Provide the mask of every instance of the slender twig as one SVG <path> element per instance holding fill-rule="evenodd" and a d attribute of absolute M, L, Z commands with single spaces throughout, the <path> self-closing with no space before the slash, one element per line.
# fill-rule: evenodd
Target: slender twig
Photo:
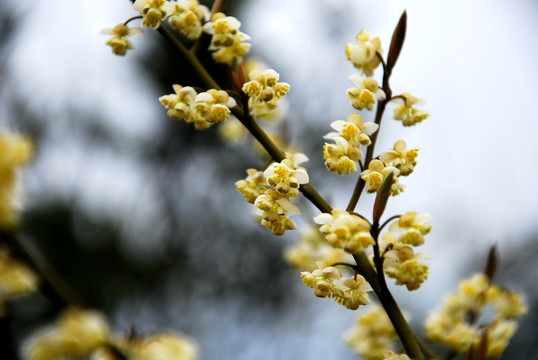
<path fill-rule="evenodd" d="M 126 21 L 122 24 L 126 26 L 129 22 L 134 20 L 136 19 L 140 19 L 144 17 L 142 16 L 138 15 L 140 16 L 134 16 L 126 20 Z"/>
<path fill-rule="evenodd" d="M 379 126 L 378 130 L 371 135 L 371 144 L 368 146 L 366 156 L 364 162 L 364 167 L 367 168 L 371 160 L 372 160 L 378 135 L 381 127 L 381 123 L 386 105 L 392 95 L 392 91 L 389 84 L 389 79 L 392 71 L 388 68 L 383 60 L 382 61 L 384 72 L 383 76 L 382 89 L 387 97 L 383 100 L 378 100 L 378 104 L 374 122 Z M 350 212 L 354 210 L 359 200 L 365 185 L 365 181 L 359 176 L 352 196 L 346 210 Z M 376 52 L 377 56 L 382 59 L 380 52 Z"/>
<path fill-rule="evenodd" d="M 383 259 L 380 255 L 379 248 L 379 243 L 378 239 L 379 235 L 379 224 L 375 223 L 372 226 L 371 233 L 374 240 L 374 262 L 377 274 L 379 289 L 380 290 L 375 292 L 393 325 L 395 330 L 399 337 L 408 355 L 412 358 L 418 360 L 423 359 L 422 353 L 418 344 L 417 339 L 406 320 L 405 319 L 394 298 L 390 292 L 386 283 L 383 268 Z"/>
<path fill-rule="evenodd" d="M 207 87 L 219 90 L 221 89 L 204 67 L 198 60 L 195 55 L 190 52 L 173 34 L 161 21 L 160 25 L 157 29 L 161 35 L 175 47 L 188 62 L 193 68 Z"/>
<path fill-rule="evenodd" d="M 393 220 L 401 217 L 401 215 L 395 215 L 393 216 L 388 219 L 380 226 L 379 231 L 381 232 L 384 227 L 391 221 Z"/>
<path fill-rule="evenodd" d="M 417 336 L 416 340 L 418 344 L 425 356 L 429 359 L 439 359 L 440 357 L 428 346 L 424 340 L 418 337 Z"/>
<path fill-rule="evenodd" d="M 356 264 L 354 265 L 349 263 L 343 262 L 337 262 L 330 265 L 330 266 L 334 267 L 335 266 L 345 266 L 349 267 L 354 270 L 358 270 Z"/>

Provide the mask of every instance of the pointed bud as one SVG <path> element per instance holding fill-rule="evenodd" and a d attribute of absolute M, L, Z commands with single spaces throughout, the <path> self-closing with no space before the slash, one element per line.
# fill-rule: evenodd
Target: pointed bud
<path fill-rule="evenodd" d="M 406 31 L 407 15 L 405 10 L 404 10 L 397 25 L 393 34 L 387 59 L 387 66 L 390 72 L 394 66 L 400 54 L 405 39 Z"/>
<path fill-rule="evenodd" d="M 489 253 L 487 262 L 486 267 L 484 271 L 484 273 L 488 278 L 489 282 L 493 282 L 493 280 L 499 265 L 499 259 L 497 247 L 495 244 L 491 249 Z"/>

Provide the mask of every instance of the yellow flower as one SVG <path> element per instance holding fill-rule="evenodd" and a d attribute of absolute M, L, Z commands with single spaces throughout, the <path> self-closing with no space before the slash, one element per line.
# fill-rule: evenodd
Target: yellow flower
<path fill-rule="evenodd" d="M 146 338 L 140 338 L 138 337 L 112 341 L 112 344 L 118 349 L 125 354 L 126 357 L 131 360 L 166 360 L 170 359 L 179 360 L 194 360 L 198 359 L 199 349 L 195 341 L 183 335 L 169 332 L 151 336 Z M 114 355 L 109 348 L 102 347 L 92 354 L 92 360 L 117 360 L 117 356 Z"/>
<path fill-rule="evenodd" d="M 75 308 L 69 308 L 64 310 L 56 324 L 37 333 L 27 340 L 24 348 L 25 358 L 30 359 L 48 359 L 83 358 L 87 357 L 100 346 L 108 341 L 109 331 L 105 317 L 96 311 L 92 311 Z"/>
<path fill-rule="evenodd" d="M 385 350 L 383 353 L 383 360 L 411 360 L 407 355 L 403 354 L 395 354 L 393 351 L 389 350 Z"/>
<path fill-rule="evenodd" d="M 521 296 L 506 289 L 501 290 L 497 285 L 491 283 L 487 276 L 483 274 L 476 274 L 471 277 L 462 281 L 459 285 L 458 291 L 448 296 L 444 301 L 441 309 L 431 313 L 426 320 L 425 325 L 426 335 L 429 339 L 449 346 L 461 353 L 466 353 L 471 345 L 478 346 L 483 336 L 487 333 L 488 357 L 497 357 L 501 355 L 517 328 L 515 317 L 522 316 L 526 311 L 526 307 L 522 302 Z M 489 314 L 487 318 L 480 315 L 484 309 L 492 309 L 496 310 L 494 314 Z M 477 323 L 476 319 L 483 319 Z M 487 321 L 488 318 L 493 320 Z"/>
<path fill-rule="evenodd" d="M 350 331 L 346 333 L 345 338 L 346 343 L 361 357 L 368 360 L 375 360 L 382 359 L 385 350 L 394 348 L 396 341 L 398 337 L 391 322 L 383 308 L 373 303 L 366 311 L 357 317 L 356 322 L 356 326 Z"/>
<path fill-rule="evenodd" d="M 415 97 L 408 93 L 402 93 L 400 97 L 396 97 L 391 101 L 395 102 L 400 105 L 394 108 L 394 119 L 402 121 L 403 126 L 412 126 L 417 124 L 421 122 L 430 116 L 427 112 L 417 109 L 412 105 L 423 103 L 420 99 Z"/>
<path fill-rule="evenodd" d="M 418 155 L 418 148 L 407 149 L 407 144 L 403 139 L 399 139 L 394 145 L 394 150 L 387 150 L 380 154 L 379 159 L 386 163 L 392 163 L 393 166 L 400 170 L 400 176 L 408 176 L 413 172 L 415 167 L 417 163 L 416 159 Z"/>
<path fill-rule="evenodd" d="M 264 193 L 267 189 L 266 185 L 267 181 L 263 173 L 254 169 L 248 169 L 247 172 L 248 175 L 246 179 L 237 181 L 235 184 L 238 191 L 243 194 L 249 203 L 254 204 L 256 198 Z"/>
<path fill-rule="evenodd" d="M 289 218 L 290 215 L 300 213 L 300 208 L 291 202 L 290 199 L 282 195 L 275 190 L 269 189 L 263 194 L 257 197 L 254 204 L 258 208 L 257 215 L 261 218 L 261 222 L 267 229 L 271 229 L 274 235 L 283 235 L 286 230 L 292 230 L 296 228 L 296 224 L 291 220 Z"/>
<path fill-rule="evenodd" d="M 278 117 L 279 112 L 278 112 L 280 100 L 288 93 L 290 87 L 288 83 L 278 82 L 279 75 L 276 71 L 269 69 L 262 72 L 256 70 L 249 72 L 249 77 L 251 80 L 243 85 L 242 89 L 245 94 L 249 96 L 249 100 L 248 102 L 250 113 L 257 118 L 262 118 L 273 119 Z"/>
<path fill-rule="evenodd" d="M 178 30 L 178 31 L 189 39 L 193 40 L 200 37 L 202 30 L 202 22 L 205 22 L 209 16 L 209 9 L 205 6 L 199 4 L 198 0 L 179 0 L 173 4 L 174 6 L 174 11 L 169 18 L 169 22 L 171 26 Z"/>
<path fill-rule="evenodd" d="M 168 116 L 176 121 L 183 120 L 189 123 L 194 123 L 196 128 L 200 130 L 209 127 L 209 125 L 205 120 L 198 116 L 194 110 L 194 104 L 197 93 L 191 86 L 184 87 L 174 83 L 173 88 L 175 92 L 174 94 L 165 95 L 160 97 L 159 100 L 163 106 L 165 106 L 168 110 Z"/>
<path fill-rule="evenodd" d="M 134 37 L 143 33 L 141 29 L 137 28 L 130 28 L 126 25 L 121 23 L 112 28 L 106 28 L 101 31 L 101 34 L 113 35 L 113 37 L 107 40 L 105 44 L 110 45 L 114 54 L 122 56 L 126 53 L 127 49 L 133 49 L 133 46 L 131 42 L 127 37 L 128 36 Z"/>
<path fill-rule="evenodd" d="M 338 136 L 343 137 L 349 144 L 347 145 L 359 149 L 356 151 L 360 152 L 360 145 L 367 146 L 371 144 L 370 136 L 379 129 L 379 125 L 372 122 L 364 122 L 362 116 L 358 114 L 352 114 L 348 116 L 347 121 L 339 120 L 332 122 L 330 126 L 338 132 L 331 132 L 324 136 L 325 139 L 333 139 Z"/>
<path fill-rule="evenodd" d="M 324 154 L 325 164 L 328 169 L 341 175 L 352 173 L 357 171 L 357 163 L 362 154 L 358 148 L 354 147 L 350 147 L 347 141 L 342 137 L 338 136 L 333 138 L 335 144 L 324 143 Z"/>
<path fill-rule="evenodd" d="M 173 13 L 175 9 L 174 5 L 171 1 L 159 0 L 136 0 L 133 5 L 133 10 L 140 12 L 143 16 L 142 25 L 147 27 L 156 28 L 160 25 L 160 21 L 163 21 L 167 19 L 169 15 Z"/>
<path fill-rule="evenodd" d="M 426 235 L 432 230 L 432 224 L 425 222 L 432 218 L 430 214 L 426 213 L 417 213 L 410 210 L 403 215 L 395 222 L 391 224 L 390 231 L 393 232 L 402 232 L 398 239 L 401 243 L 415 246 L 419 246 L 423 244 L 425 240 L 424 235 Z"/>
<path fill-rule="evenodd" d="M 367 30 L 363 30 L 357 35 L 356 44 L 349 43 L 346 47 L 346 53 L 348 60 L 352 62 L 357 69 L 362 70 L 363 74 L 367 76 L 372 76 L 375 69 L 380 64 L 380 60 L 376 54 L 377 51 L 382 52 L 380 39 L 377 37 L 371 40 L 370 39 L 370 34 Z"/>
<path fill-rule="evenodd" d="M 488 346 L 487 356 L 492 358 L 496 358 L 500 356 L 508 345 L 509 341 L 515 333 L 517 329 L 517 323 L 514 321 L 507 321 L 500 319 L 498 319 L 490 325 L 487 329 L 488 339 L 487 348 Z"/>
<path fill-rule="evenodd" d="M 211 43 L 208 49 L 211 51 L 215 51 L 212 56 L 217 63 L 233 64 L 234 60 L 240 61 L 250 48 L 250 43 L 245 42 L 251 39 L 249 36 L 239 31 L 239 28 L 241 24 L 236 18 L 220 13 L 215 13 L 212 17 L 211 21 L 202 26 L 202 30 L 212 35 Z"/>
<path fill-rule="evenodd" d="M 409 291 L 417 290 L 428 278 L 429 266 L 422 261 L 429 258 L 427 255 L 422 253 L 415 254 L 411 246 L 398 243 L 392 243 L 392 249 L 386 252 L 384 257 L 383 268 L 388 277 L 396 279 L 396 285 L 405 285 Z M 387 237 L 383 235 L 383 240 L 387 242 Z"/>
<path fill-rule="evenodd" d="M 336 302 L 351 310 L 357 310 L 362 305 L 367 305 L 371 302 L 366 291 L 372 291 L 371 285 L 360 275 L 356 275 L 349 278 L 340 279 L 334 282 L 333 296 Z"/>
<path fill-rule="evenodd" d="M 375 243 L 370 233 L 370 224 L 365 220 L 356 215 L 351 214 L 345 211 L 338 209 L 334 209 L 331 214 L 325 213 L 319 215 L 314 218 L 315 222 L 322 225 L 319 231 L 324 234 L 329 244 L 336 248 L 341 248 L 345 251 L 352 254 L 362 251 Z"/>
<path fill-rule="evenodd" d="M 293 160 L 285 159 L 281 162 L 271 164 L 264 173 L 266 179 L 268 184 L 276 189 L 279 193 L 288 197 L 292 197 L 297 195 L 300 184 L 305 184 L 309 182 L 309 177 L 307 173 L 304 169 L 297 169 L 296 165 L 309 160 L 304 154 L 298 153 L 293 156 Z"/>
<path fill-rule="evenodd" d="M 394 179 L 396 179 L 399 174 L 399 170 L 392 166 L 386 166 L 381 160 L 373 159 L 368 165 L 368 169 L 361 172 L 361 177 L 366 183 L 366 188 L 367 192 L 371 193 L 376 192 L 383 182 L 385 178 L 391 172 L 395 173 Z"/>
<path fill-rule="evenodd" d="M 21 193 L 19 173 L 21 167 L 30 161 L 33 153 L 33 144 L 29 139 L 23 136 L 0 130 L 0 229 L 8 229 L 14 227 L 18 221 L 18 211 L 21 206 L 20 191 Z"/>
<path fill-rule="evenodd" d="M 199 93 L 195 99 L 194 109 L 198 116 L 206 121 L 210 124 L 226 121 L 229 118 L 231 113 L 230 109 L 237 105 L 236 104 L 235 100 L 222 90 L 211 89 L 206 92 Z"/>
<path fill-rule="evenodd" d="M 370 284 L 360 275 L 356 275 L 350 278 L 343 278 L 339 270 L 320 261 L 316 262 L 318 269 L 311 272 L 302 272 L 301 275 L 302 280 L 305 285 L 314 289 L 314 295 L 321 298 L 330 297 L 334 298 L 336 302 L 351 310 L 357 310 L 359 306 L 368 304 L 370 301 L 366 292 L 372 290 Z"/>
<path fill-rule="evenodd" d="M 352 75 L 347 78 L 357 87 L 347 89 L 348 96 L 349 96 L 352 102 L 352 106 L 358 110 L 362 110 L 366 107 L 369 111 L 373 109 L 373 104 L 378 100 L 385 100 L 385 95 L 383 91 L 376 80 L 367 78 L 362 78 L 356 75 Z"/>

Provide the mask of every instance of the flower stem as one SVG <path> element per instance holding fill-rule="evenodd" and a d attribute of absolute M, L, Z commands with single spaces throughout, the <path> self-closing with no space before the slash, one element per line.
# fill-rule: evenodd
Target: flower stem
<path fill-rule="evenodd" d="M 383 66 L 384 73 L 383 76 L 382 89 L 387 97 L 384 100 L 378 101 L 378 105 L 376 111 L 375 120 L 374 122 L 379 126 L 378 130 L 371 135 L 371 143 L 368 147 L 364 163 L 364 168 L 368 168 L 369 163 L 373 158 L 377 138 L 381 127 L 381 123 L 386 105 L 391 98 L 392 92 L 389 82 L 389 79 L 393 69 L 388 68 L 383 60 L 381 54 L 376 53 L 380 59 Z M 355 208 L 361 195 L 365 185 L 365 181 L 359 176 L 352 196 L 346 210 L 352 212 Z"/>
<path fill-rule="evenodd" d="M 380 255 L 379 240 L 380 227 L 378 223 L 374 222 L 372 226 L 371 233 L 375 241 L 374 248 L 374 262 L 377 274 L 377 278 L 379 286 L 379 291 L 374 290 L 391 321 L 409 357 L 415 360 L 423 360 L 423 355 L 418 343 L 416 337 L 405 319 L 394 298 L 390 292 L 386 283 L 383 268 L 383 259 Z"/>
<path fill-rule="evenodd" d="M 122 24 L 126 26 L 128 23 L 136 19 L 140 19 L 144 17 L 142 16 L 138 15 L 140 16 L 134 16 L 126 20 L 126 21 Z"/>

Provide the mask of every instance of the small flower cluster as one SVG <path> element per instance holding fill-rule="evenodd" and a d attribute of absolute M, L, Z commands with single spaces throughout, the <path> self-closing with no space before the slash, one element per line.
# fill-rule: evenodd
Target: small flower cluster
<path fill-rule="evenodd" d="M 122 340 L 117 340 L 110 332 L 109 326 L 104 315 L 96 311 L 72 307 L 68 307 L 63 311 L 55 324 L 44 329 L 31 336 L 25 343 L 23 349 L 24 358 L 31 360 L 52 359 L 91 358 L 95 360 L 110 360 L 117 359 L 117 355 L 113 355 L 112 348 L 122 352 L 128 358 L 134 360 L 159 359 L 171 359 L 196 360 L 198 352 L 197 347 L 193 340 L 172 333 L 155 336 L 145 339 L 141 338 Z"/>
<path fill-rule="evenodd" d="M 105 345 L 109 336 L 109 327 L 105 318 L 101 313 L 95 311 L 85 310 L 78 308 L 68 308 L 63 311 L 58 320 L 54 325 L 44 329 L 30 337 L 26 342 L 24 346 L 25 359 L 53 359 L 76 358 L 85 358 L 89 356 L 97 349 L 101 346 Z"/>
<path fill-rule="evenodd" d="M 285 250 L 284 256 L 287 262 L 296 269 L 303 271 L 313 271 L 316 267 L 315 265 L 316 261 L 321 261 L 324 263 L 331 264 L 339 262 L 352 262 L 353 260 L 350 254 L 347 253 L 340 249 L 335 248 L 328 243 L 324 235 L 320 233 L 319 226 L 311 226 L 301 237 L 298 244 Z"/>
<path fill-rule="evenodd" d="M 422 261 L 429 257 L 422 253 L 415 254 L 413 247 L 422 245 L 424 242 L 424 236 L 430 232 L 432 227 L 427 221 L 432 217 L 426 213 L 408 212 L 401 216 L 399 220 L 391 224 L 389 232 L 382 237 L 382 243 L 380 247 L 384 254 L 383 268 L 388 277 L 396 279 L 396 285 L 405 285 L 409 291 L 418 289 L 427 279 L 429 270 L 429 266 Z M 401 233 L 397 239 L 395 233 Z"/>
<path fill-rule="evenodd" d="M 367 76 L 372 76 L 375 69 L 379 66 L 380 62 L 377 52 L 382 52 L 381 45 L 381 41 L 378 36 L 370 41 L 370 34 L 367 30 L 363 30 L 357 35 L 356 44 L 349 43 L 346 47 L 346 54 L 349 61 L 351 61 L 358 70 L 362 70 L 363 74 Z"/>
<path fill-rule="evenodd" d="M 307 172 L 304 169 L 295 167 L 309 159 L 303 154 L 297 153 L 287 158 L 279 163 L 273 163 L 262 173 L 252 169 L 247 170 L 247 179 L 236 181 L 236 187 L 239 192 L 244 195 L 248 202 L 254 204 L 258 209 L 257 215 L 261 217 L 261 222 L 267 229 L 271 229 L 274 235 L 283 235 L 286 230 L 291 230 L 296 228 L 295 223 L 289 219 L 289 216 L 300 212 L 300 208 L 291 202 L 291 198 L 295 197 L 298 193 L 299 185 L 308 183 L 309 179 Z"/>
<path fill-rule="evenodd" d="M 418 155 L 418 148 L 407 149 L 407 144 L 403 139 L 399 139 L 394 145 L 393 150 L 387 150 L 379 155 L 379 159 L 386 164 L 390 164 L 399 170 L 399 176 L 407 176 L 411 174 L 414 170 L 417 163 L 416 159 Z"/>
<path fill-rule="evenodd" d="M 251 45 L 245 41 L 251 40 L 249 36 L 239 31 L 241 23 L 235 18 L 219 12 L 213 15 L 211 21 L 202 26 L 202 30 L 212 35 L 211 43 L 208 49 L 214 51 L 212 55 L 214 60 L 219 63 L 229 64 L 229 65 L 233 64 L 234 60 L 240 61 L 245 54 L 249 51 Z"/>
<path fill-rule="evenodd" d="M 125 24 L 121 23 L 112 28 L 106 28 L 101 31 L 101 34 L 114 35 L 105 42 L 112 48 L 112 52 L 116 55 L 122 56 L 125 55 L 127 50 L 134 48 L 132 42 L 126 37 L 131 36 L 131 37 L 139 35 L 143 33 L 141 29 L 137 28 L 130 28 Z"/>
<path fill-rule="evenodd" d="M 346 121 L 338 120 L 331 123 L 331 127 L 338 132 L 328 133 L 324 138 L 332 140 L 336 143 L 334 144 L 325 143 L 324 148 L 324 154 L 325 164 L 330 171 L 335 172 L 341 175 L 351 173 L 357 171 L 357 165 L 362 156 L 361 146 L 367 146 L 371 144 L 370 136 L 380 127 L 376 124 L 371 122 L 364 122 L 362 117 L 358 114 L 351 114 Z"/>
<path fill-rule="evenodd" d="M 302 272 L 301 277 L 304 284 L 309 287 L 314 289 L 314 295 L 321 298 L 330 297 L 334 298 L 336 302 L 351 310 L 356 310 L 362 305 L 368 305 L 370 301 L 366 292 L 372 290 L 371 286 L 362 276 L 357 274 L 348 278 L 344 278 L 338 269 L 327 265 L 321 262 L 317 262 L 318 269 L 311 272 Z"/>
<path fill-rule="evenodd" d="M 248 104 L 251 115 L 257 118 L 275 119 L 279 114 L 278 111 L 279 102 L 289 91 L 290 87 L 288 83 L 278 82 L 280 76 L 276 71 L 269 69 L 262 72 L 256 70 L 252 71 L 248 74 L 250 81 L 243 85 L 242 90 L 249 97 Z"/>
<path fill-rule="evenodd" d="M 4 307 L 7 300 L 17 297 L 25 295 L 37 288 L 38 282 L 38 276 L 25 262 L 18 259 L 6 248 L 0 248 L 0 318 L 4 315 L 5 311 Z"/>
<path fill-rule="evenodd" d="M 0 229 L 9 229 L 14 227 L 18 221 L 18 211 L 21 205 L 21 185 L 19 176 L 20 168 L 29 162 L 33 153 L 33 144 L 29 139 L 23 136 L 5 131 L 0 130 Z"/>
<path fill-rule="evenodd" d="M 383 308 L 378 305 L 371 305 L 367 311 L 357 317 L 356 322 L 356 327 L 352 329 L 345 336 L 346 343 L 361 357 L 367 360 L 373 360 L 384 359 L 383 355 L 386 350 L 394 348 L 396 341 L 398 337 L 390 320 Z"/>
<path fill-rule="evenodd" d="M 357 87 L 347 89 L 348 95 L 352 103 L 352 106 L 358 110 L 362 110 L 365 108 L 369 110 L 373 110 L 373 106 L 377 100 L 385 100 L 385 94 L 375 79 L 367 78 L 362 78 L 356 75 L 352 75 L 347 78 Z"/>
<path fill-rule="evenodd" d="M 193 40 L 198 39 L 202 32 L 202 25 L 209 19 L 209 9 L 205 6 L 199 4 L 198 0 L 179 0 L 173 4 L 174 6 L 174 10 L 169 19 L 170 25 L 177 30 L 188 39 Z"/>
<path fill-rule="evenodd" d="M 474 276 L 461 282 L 458 291 L 447 297 L 440 311 L 431 313 L 426 320 L 425 324 L 426 336 L 433 341 L 447 345 L 459 352 L 466 353 L 472 345 L 478 346 L 483 336 L 487 336 L 487 357 L 497 358 L 501 355 L 517 328 L 516 318 L 526 314 L 528 307 L 523 303 L 521 294 L 504 289 L 494 284 L 483 274 L 475 274 Z M 493 317 L 480 317 L 481 313 L 487 308 L 494 309 L 496 314 L 493 320 L 487 320 Z"/>
<path fill-rule="evenodd" d="M 136 0 L 133 5 L 133 9 L 141 13 L 143 17 L 142 21 L 142 25 L 148 27 L 155 28 L 159 27 L 161 21 L 163 21 L 174 12 L 174 5 L 171 1 L 159 0 Z"/>
<path fill-rule="evenodd" d="M 230 118 L 231 110 L 236 104 L 235 100 L 224 91 L 212 89 L 198 94 L 193 88 L 188 86 L 183 87 L 174 83 L 173 87 L 175 94 L 166 95 L 159 98 L 161 104 L 168 109 L 168 116 L 176 121 L 183 120 L 189 123 L 193 123 L 196 129 L 201 130 L 207 129 L 213 124 L 224 121 Z"/>
<path fill-rule="evenodd" d="M 189 360 L 194 360 L 198 358 L 199 349 L 197 344 L 191 339 L 179 334 L 171 333 L 163 333 L 144 338 L 131 338 L 116 340 L 112 340 L 112 344 L 123 353 L 124 353 L 129 360 L 166 359 Z M 109 348 L 101 348 L 93 355 L 92 360 L 117 360 L 117 355 L 113 354 Z"/>
<path fill-rule="evenodd" d="M 398 176 L 400 175 L 400 171 L 393 166 L 388 166 L 384 163 L 377 159 L 372 159 L 368 165 L 368 169 L 362 171 L 360 176 L 365 182 L 366 191 L 369 193 L 373 193 L 377 191 L 382 184 L 385 178 L 392 172 L 394 176 L 393 181 L 391 188 L 391 192 L 393 196 L 403 192 L 403 185 L 398 183 Z"/>
<path fill-rule="evenodd" d="M 408 355 L 402 354 L 397 354 L 390 350 L 387 350 L 383 352 L 383 359 L 381 360 L 411 360 Z"/>
<path fill-rule="evenodd" d="M 404 191 L 404 185 L 399 183 L 399 176 L 409 176 L 413 171 L 417 163 L 416 159 L 418 155 L 418 148 L 407 149 L 407 145 L 404 140 L 398 140 L 394 145 L 394 150 L 387 150 L 380 154 L 378 159 L 373 159 L 368 165 L 368 169 L 361 172 L 361 177 L 365 182 L 366 192 L 373 193 L 377 191 L 389 173 L 393 173 L 394 176 L 391 188 L 391 195 L 396 196 Z"/>
<path fill-rule="evenodd" d="M 336 248 L 341 248 L 348 253 L 352 254 L 364 251 L 368 247 L 374 244 L 374 240 L 370 232 L 371 226 L 369 222 L 358 216 L 339 209 L 334 209 L 331 214 L 325 213 L 321 214 L 314 218 L 315 222 L 322 225 L 319 229 L 321 233 L 325 235 L 327 240 L 330 245 Z"/>
<path fill-rule="evenodd" d="M 416 109 L 413 105 L 423 102 L 418 98 L 408 93 L 402 93 L 399 97 L 394 97 L 392 101 L 400 105 L 394 108 L 394 119 L 402 121 L 403 126 L 407 127 L 415 125 L 421 122 L 429 117 L 429 113 L 422 110 Z"/>
<path fill-rule="evenodd" d="M 142 18 L 142 26 L 157 29 L 163 21 L 168 20 L 170 25 L 189 40 L 197 40 L 204 31 L 212 35 L 212 39 L 208 50 L 215 51 L 212 56 L 216 62 L 232 65 L 235 60 L 240 61 L 250 48 L 250 44 L 245 41 L 251 40 L 249 36 L 239 31 L 240 23 L 236 18 L 220 13 L 215 13 L 209 22 L 209 9 L 205 6 L 200 4 L 198 0 L 179 0 L 175 1 L 157 0 L 136 0 L 133 5 L 133 9 L 142 15 L 116 25 L 113 29 L 107 28 L 101 31 L 102 34 L 114 35 L 105 43 L 111 47 L 114 54 L 123 56 L 128 49 L 133 49 L 133 45 L 127 37 L 142 34 L 141 30 L 137 28 L 128 28 L 127 23 L 136 18 Z"/>

